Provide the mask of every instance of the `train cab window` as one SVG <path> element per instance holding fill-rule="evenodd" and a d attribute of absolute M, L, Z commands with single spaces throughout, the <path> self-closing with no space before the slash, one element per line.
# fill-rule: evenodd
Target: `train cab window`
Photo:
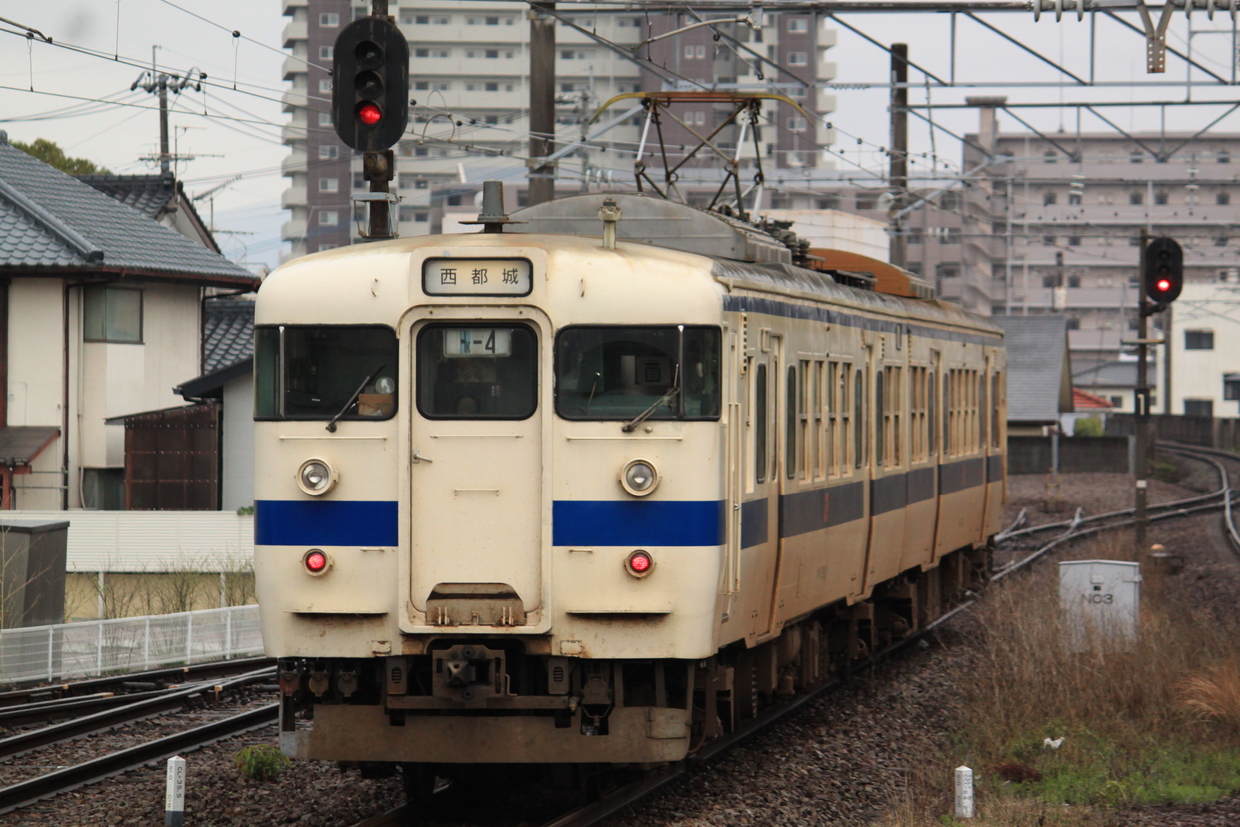
<path fill-rule="evenodd" d="M 523 325 L 472 323 L 467 327 L 455 325 L 431 325 L 422 329 L 417 338 L 417 405 L 422 416 L 433 419 L 527 419 L 537 408 L 537 341 L 534 331 Z"/>
<path fill-rule="evenodd" d="M 715 420 L 720 416 L 721 394 L 721 334 L 719 328 L 680 326 L 640 327 L 567 327 L 558 334 L 556 348 L 556 411 L 562 418 L 576 420 L 614 420 L 629 421 L 639 416 L 652 420 L 684 419 L 693 420 Z"/>
<path fill-rule="evenodd" d="M 398 365 L 397 337 L 393 329 L 383 326 L 301 326 L 283 325 L 258 327 L 255 331 L 255 419 L 262 420 L 382 420 L 394 416 L 397 405 L 396 380 Z"/>

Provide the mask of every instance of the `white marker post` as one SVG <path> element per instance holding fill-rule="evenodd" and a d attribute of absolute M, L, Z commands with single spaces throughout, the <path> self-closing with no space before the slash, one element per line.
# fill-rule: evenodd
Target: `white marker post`
<path fill-rule="evenodd" d="M 974 800 L 973 771 L 968 766 L 962 766 L 955 769 L 955 814 L 957 818 L 966 818 L 970 819 L 974 817 Z"/>
<path fill-rule="evenodd" d="M 165 827 L 184 827 L 184 810 L 186 779 L 186 761 L 178 755 L 167 760 L 165 812 Z"/>

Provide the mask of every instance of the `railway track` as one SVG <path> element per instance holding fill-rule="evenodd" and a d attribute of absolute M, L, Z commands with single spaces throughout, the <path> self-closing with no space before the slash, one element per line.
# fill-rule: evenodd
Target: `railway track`
<path fill-rule="evenodd" d="M 711 742 L 686 761 L 654 771 L 600 799 L 544 823 L 541 827 L 590 827 L 647 796 L 691 770 L 693 766 L 709 760 L 839 685 L 842 676 L 811 692 L 786 703 L 774 706 L 728 735 Z M 1159 449 L 1207 464 L 1218 474 L 1218 488 L 1213 492 L 1147 507 L 1147 520 L 1152 523 L 1166 521 L 1212 511 L 1221 511 L 1231 547 L 1240 555 L 1240 536 L 1233 511 L 1237 496 L 1230 485 L 1230 474 L 1221 460 L 1228 459 L 1240 463 L 1240 457 L 1220 451 L 1172 444 L 1160 444 Z M 1017 543 L 1023 539 L 1058 530 L 1058 534 L 1049 540 L 1032 546 L 1028 554 L 992 574 L 992 582 L 1000 581 L 1024 569 L 1062 545 L 1102 532 L 1132 526 L 1135 522 L 1135 510 L 1130 508 L 1088 516 L 1083 515 L 1079 508 L 1073 519 L 1022 528 L 1023 512 L 1015 524 L 996 538 L 997 542 Z M 406 804 L 356 823 L 349 827 L 400 827 L 416 822 L 417 810 L 413 805 Z M 976 603 L 973 597 L 946 613 L 915 634 L 885 649 L 878 657 L 887 657 L 912 644 Z M 856 669 L 868 668 L 866 663 Z"/>
<path fill-rule="evenodd" d="M 41 684 L 24 686 L 0 692 L 0 708 L 62 698 L 97 696 L 103 694 L 120 694 L 130 691 L 150 691 L 178 685 L 230 677 L 267 666 L 274 669 L 275 661 L 265 657 L 248 658 L 210 662 L 180 667 L 174 667 L 53 684 Z"/>
<path fill-rule="evenodd" d="M 4 812 L 119 772 L 274 722 L 277 709 L 273 704 L 230 716 L 226 719 L 77 765 L 0 790 L 0 812 Z M 780 706 L 773 707 L 724 738 L 713 742 L 686 762 L 655 771 L 597 801 L 546 822 L 545 827 L 584 827 L 598 822 L 636 802 L 816 698 L 838 684 L 838 680 Z M 1074 519 L 1035 526 L 1015 525 L 1000 535 L 1009 546 L 1020 545 L 1022 553 L 1019 559 L 993 574 L 996 581 L 1027 567 L 1064 543 L 1133 524 L 1132 508 L 1095 515 L 1078 514 Z M 1231 489 L 1228 460 L 1240 462 L 1238 456 L 1185 446 L 1161 446 L 1165 449 L 1207 464 L 1218 476 L 1218 488 L 1212 492 L 1148 507 L 1151 523 L 1215 511 L 1223 513 L 1233 546 L 1240 549 L 1240 539 L 1232 512 L 1236 495 Z M 88 710 L 96 713 L 116 704 L 123 706 L 170 693 L 150 690 L 113 698 L 100 691 L 89 692 L 94 680 L 65 687 L 68 710 L 54 712 L 56 716 Z M 47 698 L 0 708 L 0 726 L 24 725 L 37 721 L 45 709 L 55 709 L 57 705 Z M 383 827 L 416 823 L 419 809 L 404 805 L 358 822 L 352 827 Z M 899 642 L 881 654 L 887 656 L 910 644 L 967 608 L 971 601 L 943 616 L 918 635 Z M 113 686 L 134 688 L 149 678 L 122 675 Z M 171 669 L 173 674 L 149 680 L 178 680 L 184 671 Z M 0 741 L 0 757 L 5 753 L 4 741 Z M 172 692 L 182 692 L 192 687 L 179 687 Z M 261 680 L 271 681 L 269 672 Z"/>
<path fill-rule="evenodd" d="M 1155 523 L 1215 510 L 1222 512 L 1225 530 L 1233 551 L 1240 555 L 1240 536 L 1234 511 L 1237 496 L 1230 483 L 1230 475 L 1220 458 L 1240 462 L 1240 457 L 1223 451 L 1169 443 L 1159 443 L 1160 450 L 1210 465 L 1219 476 L 1219 488 L 1213 492 L 1147 507 L 1147 522 Z M 1034 546 L 1032 552 L 995 573 L 991 581 L 997 581 L 1041 558 L 1060 545 L 1092 534 L 1135 525 L 1135 508 L 1123 509 L 1085 517 L 1078 507 L 1075 517 L 1069 520 L 1022 527 L 1026 514 L 1023 509 L 1013 525 L 995 537 L 997 545 L 1049 531 L 1060 529 L 1061 534 L 1045 544 Z"/>
<path fill-rule="evenodd" d="M 188 708 L 192 708 L 274 680 L 274 667 L 267 662 L 261 667 L 219 682 L 199 681 L 189 685 L 128 695 L 77 696 L 13 706 L 0 710 L 0 725 L 7 726 L 77 715 L 70 720 L 0 738 L 0 761 L 11 759 L 33 751 Z M 186 731 L 179 732 L 0 788 L 0 814 L 36 801 L 184 751 L 190 750 L 275 722 L 279 705 L 269 704 L 253 709 L 247 709 Z"/>

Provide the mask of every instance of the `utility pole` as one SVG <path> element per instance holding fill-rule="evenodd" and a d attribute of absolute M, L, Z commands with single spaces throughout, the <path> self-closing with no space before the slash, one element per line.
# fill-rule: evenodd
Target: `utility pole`
<path fill-rule="evenodd" d="M 197 91 L 201 91 L 201 83 L 207 78 L 206 74 L 195 68 L 191 69 L 185 77 L 158 72 L 155 61 L 155 50 L 158 46 L 152 46 L 152 68 L 148 71 L 144 71 L 131 85 L 131 91 L 141 88 L 146 92 L 158 95 L 160 118 L 160 142 L 158 158 L 162 175 L 170 175 L 173 157 L 170 150 L 169 132 L 168 99 L 169 90 L 178 94 L 184 89 L 192 86 Z"/>
<path fill-rule="evenodd" d="M 1139 270 L 1142 286 L 1138 291 L 1139 322 L 1138 327 L 1138 375 L 1134 398 L 1136 435 L 1135 501 L 1134 506 L 1136 553 L 1139 562 L 1146 551 L 1148 464 L 1148 446 L 1149 442 L 1148 425 L 1150 421 L 1147 354 L 1148 350 L 1148 327 L 1149 307 L 1144 283 L 1147 266 L 1146 251 L 1149 240 L 1148 228 L 1142 227 L 1140 234 L 1140 260 Z"/>
<path fill-rule="evenodd" d="M 891 46 L 891 75 L 892 81 L 890 110 L 891 128 L 890 153 L 890 184 L 891 190 L 890 219 L 890 262 L 899 267 L 904 267 L 907 259 L 907 247 L 904 229 L 904 218 L 898 216 L 908 201 L 908 44 L 896 43 Z"/>
<path fill-rule="evenodd" d="M 528 193 L 528 205 L 532 206 L 553 200 L 555 187 L 555 165 L 542 160 L 552 153 L 555 130 L 555 20 L 547 13 L 554 10 L 555 2 L 531 3 L 529 12 L 530 28 L 530 163 Z"/>

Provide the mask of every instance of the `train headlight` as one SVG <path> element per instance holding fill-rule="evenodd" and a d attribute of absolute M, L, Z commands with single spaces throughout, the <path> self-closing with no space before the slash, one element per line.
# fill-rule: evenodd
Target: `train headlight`
<path fill-rule="evenodd" d="M 652 556 L 649 552 L 640 549 L 629 554 L 625 561 L 625 567 L 627 572 L 631 575 L 638 578 L 643 578 L 650 574 L 654 567 L 654 561 Z"/>
<path fill-rule="evenodd" d="M 653 492 L 659 483 L 659 474 L 654 464 L 648 460 L 640 459 L 635 459 L 626 464 L 621 471 L 619 480 L 622 486 L 628 493 L 637 496 L 645 496 Z"/>
<path fill-rule="evenodd" d="M 338 474 L 328 461 L 316 458 L 307 460 L 301 464 L 296 476 L 297 483 L 303 492 L 313 496 L 321 496 L 332 490 L 338 480 Z"/>

